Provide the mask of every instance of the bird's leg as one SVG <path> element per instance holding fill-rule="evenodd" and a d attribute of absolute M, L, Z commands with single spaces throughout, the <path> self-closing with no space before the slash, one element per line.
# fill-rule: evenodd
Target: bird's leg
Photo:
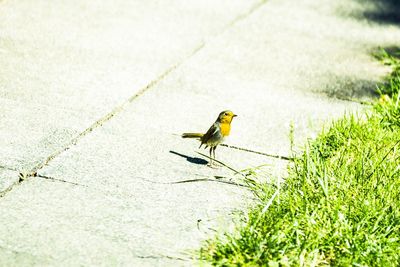
<path fill-rule="evenodd" d="M 210 152 L 210 161 L 209 166 L 212 167 L 213 165 L 213 160 L 212 155 L 213 147 L 210 147 L 209 154 Z"/>
<path fill-rule="evenodd" d="M 215 162 L 216 160 L 216 155 L 215 151 L 217 146 L 216 145 L 213 149 L 213 156 L 214 162 L 214 166 L 220 167 L 221 165 Z"/>
<path fill-rule="evenodd" d="M 213 149 L 213 159 L 215 160 L 216 159 L 215 155 L 216 145 Z"/>

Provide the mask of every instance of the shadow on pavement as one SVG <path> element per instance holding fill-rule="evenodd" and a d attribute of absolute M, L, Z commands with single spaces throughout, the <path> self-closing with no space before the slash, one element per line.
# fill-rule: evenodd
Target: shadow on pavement
<path fill-rule="evenodd" d="M 353 100 L 357 99 L 362 100 L 366 98 L 370 99 L 379 97 L 378 88 L 384 83 L 388 82 L 386 78 L 379 82 L 375 81 L 363 80 L 347 77 L 343 78 L 337 77 L 337 79 L 331 79 L 337 81 L 334 83 L 328 84 L 323 91 L 327 96 L 340 99 L 347 100 Z M 374 49 L 373 54 L 377 60 L 382 60 L 383 64 L 390 65 L 390 59 L 386 59 L 386 54 L 394 58 L 400 59 L 400 46 L 388 46 L 386 47 L 381 47 Z"/>
<path fill-rule="evenodd" d="M 208 161 L 205 160 L 200 158 L 195 157 L 191 157 L 174 151 L 168 151 L 173 154 L 184 158 L 189 162 L 195 164 L 204 165 L 208 164 Z"/>
<path fill-rule="evenodd" d="M 323 89 L 323 93 L 330 97 L 340 99 L 346 100 L 357 99 L 369 99 L 378 97 L 379 95 L 377 91 L 377 82 L 367 80 L 363 80 L 357 79 L 350 77 L 337 77 L 336 81 L 336 82 L 332 83 L 328 83 L 326 87 Z"/>
<path fill-rule="evenodd" d="M 375 10 L 368 11 L 364 12 L 364 16 L 368 19 L 372 20 L 378 23 L 387 24 L 395 24 L 400 25 L 400 1 L 398 0 L 362 0 L 365 1 L 369 1 L 375 4 L 376 7 Z"/>
<path fill-rule="evenodd" d="M 362 17 L 371 21 L 381 24 L 389 24 L 396 25 L 400 26 L 400 0 L 357 0 L 358 2 L 366 7 L 362 13 Z"/>

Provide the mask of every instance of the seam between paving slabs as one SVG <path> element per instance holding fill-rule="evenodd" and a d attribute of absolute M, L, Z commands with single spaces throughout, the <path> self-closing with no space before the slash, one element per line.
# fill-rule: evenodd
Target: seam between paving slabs
<path fill-rule="evenodd" d="M 0 191 L 0 198 L 2 197 L 8 192 L 16 185 L 19 184 L 20 181 L 18 180 L 21 178 L 18 178 L 8 186 L 7 186 L 5 190 Z M 19 174 L 18 170 L 16 170 L 12 168 L 4 166 L 0 166 L 0 170 L 3 170 L 15 172 L 14 176 Z"/>
<path fill-rule="evenodd" d="M 154 181 L 149 178 L 144 177 L 140 176 L 135 176 L 135 178 L 139 179 L 145 182 L 154 184 L 163 185 L 177 185 L 186 183 L 201 182 L 216 182 L 235 186 L 246 187 L 247 185 L 245 184 L 228 181 L 229 177 L 223 176 L 206 176 L 198 174 L 196 175 L 202 178 L 192 179 L 186 179 L 169 182 L 160 182 Z M 49 181 L 64 183 L 72 185 L 85 187 L 90 188 L 94 188 L 86 184 L 83 184 L 69 181 L 54 177 L 36 174 L 30 177 L 35 177 L 40 179 L 51 180 Z"/>
<path fill-rule="evenodd" d="M 126 107 L 143 94 L 157 84 L 173 71 L 195 55 L 203 48 L 204 48 L 207 43 L 203 40 L 189 55 L 177 63 L 170 67 L 159 76 L 126 100 L 121 104 L 117 106 L 110 112 L 95 122 L 89 127 L 75 137 L 69 142 L 65 145 L 59 150 L 53 153 L 49 156 L 42 162 L 33 167 L 30 172 L 24 173 L 20 173 L 20 179 L 16 184 L 18 184 L 30 177 L 38 177 L 37 172 L 45 166 L 52 160 L 59 155 L 71 148 L 71 146 L 76 145 L 79 140 L 91 132 L 95 129 L 101 126 L 108 121 L 113 117 L 123 111 Z M 217 33 L 210 37 L 215 37 L 222 34 L 237 23 L 247 18 L 251 15 L 267 2 L 265 0 L 261 0 L 255 4 L 248 9 L 245 13 L 239 15 L 230 22 L 225 26 Z M 11 190 L 15 186 L 15 183 L 5 191 L 0 194 L 0 197 Z"/>

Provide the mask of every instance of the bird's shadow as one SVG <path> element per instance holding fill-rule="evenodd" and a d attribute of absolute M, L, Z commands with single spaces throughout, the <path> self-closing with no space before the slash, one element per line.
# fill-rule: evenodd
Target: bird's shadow
<path fill-rule="evenodd" d="M 201 165 L 205 165 L 209 162 L 201 158 L 196 157 L 192 157 L 170 150 L 172 151 L 168 151 L 173 154 L 181 157 L 186 159 L 187 161 L 191 163 Z"/>

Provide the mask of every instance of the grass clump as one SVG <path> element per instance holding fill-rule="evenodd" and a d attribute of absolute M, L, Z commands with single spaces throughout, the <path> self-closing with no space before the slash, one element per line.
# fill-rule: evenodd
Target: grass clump
<path fill-rule="evenodd" d="M 235 232 L 222 234 L 214 240 L 208 241 L 201 251 L 202 258 L 220 266 L 355 266 L 400 266 L 400 141 L 399 108 L 400 64 L 397 59 L 391 58 L 395 64 L 394 71 L 386 84 L 380 88 L 382 95 L 381 100 L 375 104 L 374 108 L 362 117 L 348 116 L 333 123 L 332 127 L 307 145 L 303 154 L 295 158 L 288 177 L 282 187 L 260 185 L 257 194 L 261 203 L 251 209 Z"/>
<path fill-rule="evenodd" d="M 378 92 L 381 96 L 377 105 L 375 105 L 375 109 L 380 117 L 381 121 L 384 126 L 389 127 L 393 129 L 393 125 L 394 126 L 400 127 L 400 62 L 400 50 L 391 54 L 387 53 L 384 49 L 379 54 L 375 55 L 385 64 L 393 67 L 393 71 L 386 80 L 384 84 L 378 88 Z"/>

